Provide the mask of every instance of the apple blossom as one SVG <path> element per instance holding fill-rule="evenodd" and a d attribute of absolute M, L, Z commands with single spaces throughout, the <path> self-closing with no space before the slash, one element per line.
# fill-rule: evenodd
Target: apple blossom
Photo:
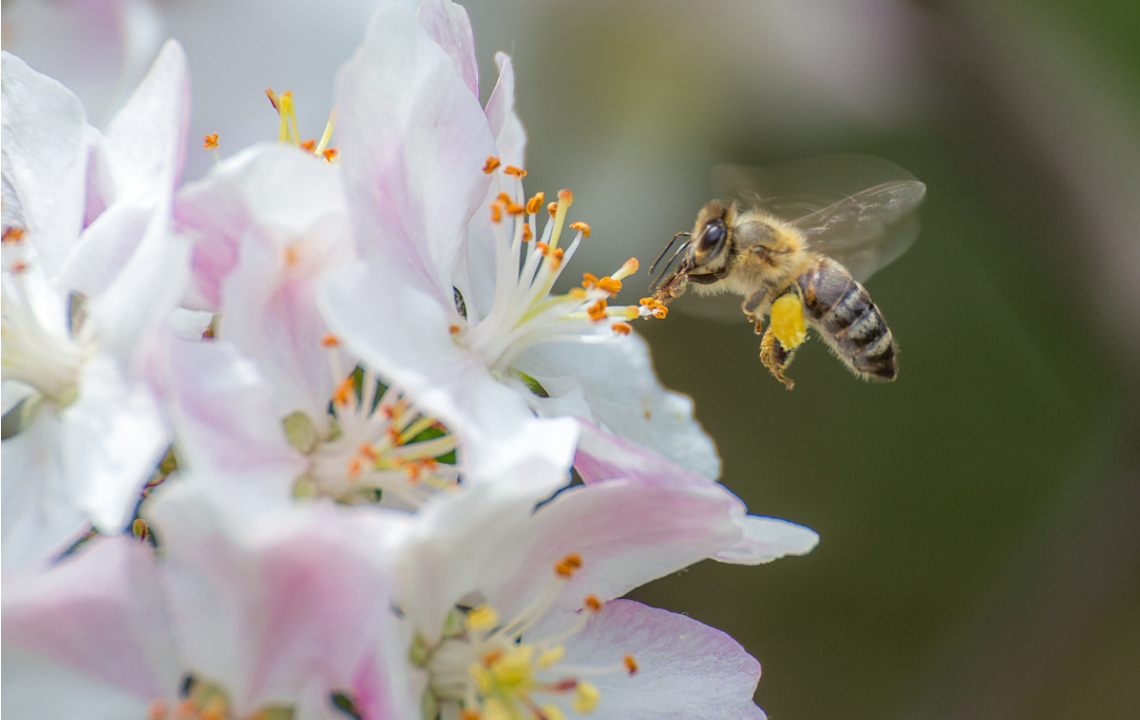
<path fill-rule="evenodd" d="M 187 109 L 188 82 L 185 55 L 173 41 L 163 49 L 146 78 L 103 133 L 87 126 L 79 103 L 69 91 L 8 53 L 3 53 L 4 133 L 3 402 L 5 412 L 18 412 L 20 431 L 4 440 L 4 561 L 36 562 L 61 549 L 90 522 L 112 531 L 121 530 L 129 519 L 141 488 L 169 441 L 157 404 L 139 370 L 151 336 L 162 327 L 179 299 L 186 266 L 185 248 L 170 233 L 170 204 L 181 165 Z"/>
<path fill-rule="evenodd" d="M 498 57 L 500 76 L 485 108 L 480 106 L 475 82 L 473 44 L 465 12 L 447 1 L 426 0 L 415 14 L 403 3 L 382 4 L 369 25 L 363 45 L 341 71 L 338 82 L 339 140 L 346 191 L 361 260 L 334 273 L 324 284 L 321 300 L 326 321 L 347 347 L 465 439 L 473 454 L 493 445 L 526 446 L 521 437 L 556 437 L 551 421 L 535 422 L 533 414 L 560 416 L 569 409 L 668 454 L 713 478 L 720 466 L 711 442 L 692 418 L 692 401 L 662 388 L 649 367 L 646 345 L 630 334 L 628 321 L 645 312 L 639 308 L 608 306 L 622 279 L 637 266 L 633 260 L 610 277 L 585 276 L 584 286 L 559 295 L 551 292 L 556 280 L 590 230 L 584 223 L 567 223 L 572 196 L 564 191 L 548 209 L 543 195 L 525 196 L 521 168 L 525 136 L 513 110 L 514 70 L 505 54 Z M 569 388 L 565 367 L 550 365 L 541 350 L 575 348 L 576 373 L 591 380 Z M 552 213 L 540 232 L 537 218 Z M 510 449 L 494 451 L 501 458 L 509 457 Z"/>

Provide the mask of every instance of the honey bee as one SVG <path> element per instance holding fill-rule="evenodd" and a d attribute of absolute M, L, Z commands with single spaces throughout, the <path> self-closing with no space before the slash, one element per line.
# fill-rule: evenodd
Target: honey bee
<path fill-rule="evenodd" d="M 722 185 L 735 191 L 736 200 L 711 200 L 701 208 L 692 231 L 677 233 L 650 268 L 651 276 L 678 238 L 686 238 L 650 285 L 653 300 L 665 304 L 682 294 L 691 284 L 699 295 L 729 292 L 745 297 L 741 310 L 762 337 L 760 358 L 771 374 L 791 389 L 795 383 L 784 374 L 811 326 L 850 370 L 862 379 L 892 381 L 897 377 L 897 346 L 884 317 L 860 282 L 904 252 L 918 235 L 917 208 L 925 194 L 925 185 L 897 165 L 867 156 L 833 156 L 794 163 L 781 168 L 758 170 L 724 165 L 717 171 Z M 838 178 L 827 193 L 775 196 L 767 192 L 783 178 L 824 178 L 831 174 Z"/>

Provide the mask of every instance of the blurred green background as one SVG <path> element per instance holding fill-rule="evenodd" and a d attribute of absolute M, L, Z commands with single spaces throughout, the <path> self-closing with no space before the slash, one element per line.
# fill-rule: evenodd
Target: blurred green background
<path fill-rule="evenodd" d="M 633 254 L 646 266 L 675 231 L 687 229 L 710 192 L 707 173 L 715 162 L 763 164 L 835 152 L 867 152 L 903 165 L 928 185 L 921 238 L 909 252 L 867 284 L 901 346 L 900 379 L 890 386 L 859 383 L 816 341 L 802 348 L 790 373 L 797 387 L 789 393 L 759 364 L 758 341 L 745 321 L 723 324 L 673 312 L 665 321 L 642 324 L 664 384 L 693 396 L 699 418 L 720 446 L 726 483 L 756 512 L 791 519 L 815 528 L 823 539 L 813 554 L 754 569 L 704 564 L 635 592 L 640 600 L 688 614 L 731 633 L 764 664 L 757 700 L 772 718 L 1026 719 L 1136 717 L 1140 694 L 1140 446 L 1140 5 L 1133 2 L 954 3 L 950 2 L 645 2 L 472 3 L 469 7 L 488 89 L 495 49 L 512 52 L 518 73 L 518 105 L 530 137 L 527 190 L 575 190 L 574 219 L 589 220 L 595 232 L 568 272 L 609 272 Z M 645 274 L 626 281 L 630 303 L 645 291 Z"/>

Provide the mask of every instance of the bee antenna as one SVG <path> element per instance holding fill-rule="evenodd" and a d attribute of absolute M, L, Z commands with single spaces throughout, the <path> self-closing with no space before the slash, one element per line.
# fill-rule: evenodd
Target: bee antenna
<path fill-rule="evenodd" d="M 650 291 L 655 290 L 660 283 L 666 273 L 673 264 L 677 257 L 687 250 L 691 244 L 691 240 L 682 243 L 674 253 L 658 275 L 653 280 L 650 285 Z M 683 235 L 691 237 L 690 233 L 679 233 L 678 236 Z M 675 241 L 677 236 L 673 237 Z M 656 261 L 653 266 L 656 267 Z M 660 256 L 657 261 L 660 261 Z"/>
<path fill-rule="evenodd" d="M 657 257 L 653 264 L 649 268 L 648 274 L 653 275 L 655 269 L 665 255 L 670 249 L 678 237 L 691 237 L 691 233 L 687 232 L 680 232 L 675 234 L 671 240 Z M 684 243 L 682 247 L 687 247 L 688 243 Z M 671 264 L 672 259 L 670 261 Z"/>

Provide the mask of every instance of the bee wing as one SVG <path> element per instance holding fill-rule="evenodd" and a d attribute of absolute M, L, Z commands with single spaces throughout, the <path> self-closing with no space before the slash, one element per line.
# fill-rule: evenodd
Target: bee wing
<path fill-rule="evenodd" d="M 743 202 L 746 207 L 759 207 L 792 224 L 803 232 L 811 249 L 829 256 L 846 266 L 856 279 L 863 281 L 906 251 L 917 237 L 919 226 L 916 210 L 925 194 L 925 185 L 904 169 L 885 160 L 865 155 L 834 155 L 795 161 L 781 165 L 759 168 L 725 165 L 713 168 L 714 189 Z"/>

